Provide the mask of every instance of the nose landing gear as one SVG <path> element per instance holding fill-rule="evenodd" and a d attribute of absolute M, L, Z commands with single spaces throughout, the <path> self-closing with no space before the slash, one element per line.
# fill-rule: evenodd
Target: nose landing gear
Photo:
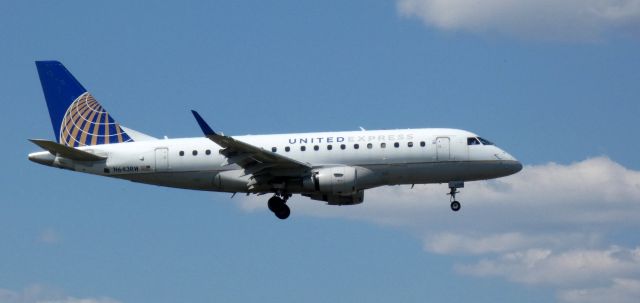
<path fill-rule="evenodd" d="M 449 182 L 450 193 L 446 194 L 450 196 L 451 206 L 452 211 L 456 212 L 460 210 L 461 208 L 461 203 L 457 201 L 455 197 L 458 192 L 459 194 L 458 188 L 463 188 L 464 186 L 464 182 L 454 181 L 456 182 Z"/>
<path fill-rule="evenodd" d="M 290 208 L 286 204 L 286 202 L 291 195 L 283 194 L 282 195 L 276 194 L 268 200 L 268 206 L 269 210 L 273 212 L 276 216 L 278 218 L 282 220 L 287 219 L 290 215 Z"/>
<path fill-rule="evenodd" d="M 452 201 L 450 206 L 451 206 L 452 211 L 456 212 L 460 210 L 461 206 L 461 204 L 457 201 L 453 200 L 455 201 Z"/>

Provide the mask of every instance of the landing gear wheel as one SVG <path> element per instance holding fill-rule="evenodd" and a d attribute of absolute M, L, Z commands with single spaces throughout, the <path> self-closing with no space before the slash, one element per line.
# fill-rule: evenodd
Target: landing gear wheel
<path fill-rule="evenodd" d="M 452 211 L 456 212 L 460 210 L 461 206 L 461 204 L 457 201 L 452 201 L 451 203 L 451 207 Z"/>
<path fill-rule="evenodd" d="M 452 181 L 448 184 L 450 191 L 448 194 L 450 197 L 451 205 L 451 209 L 455 212 L 459 211 L 461 207 L 461 205 L 456 199 L 456 194 L 459 193 L 458 188 L 463 188 L 464 186 L 464 182 L 460 181 Z"/>
<path fill-rule="evenodd" d="M 279 208 L 280 205 L 285 203 L 284 202 L 284 201 L 278 197 L 276 196 L 274 196 L 268 200 L 268 206 L 269 210 L 275 213 Z"/>
<path fill-rule="evenodd" d="M 290 208 L 284 203 L 282 203 L 279 207 L 274 213 L 275 213 L 276 217 L 282 220 L 287 219 L 290 215 Z"/>
<path fill-rule="evenodd" d="M 276 216 L 278 218 L 282 220 L 287 219 L 290 215 L 290 209 L 286 204 L 285 200 L 277 196 L 274 196 L 268 200 L 268 206 L 269 210 L 273 212 Z"/>

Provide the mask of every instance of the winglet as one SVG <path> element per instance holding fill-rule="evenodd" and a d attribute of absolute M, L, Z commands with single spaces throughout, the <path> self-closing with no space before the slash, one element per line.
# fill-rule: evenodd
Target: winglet
<path fill-rule="evenodd" d="M 199 114 L 197 111 L 193 110 L 191 110 L 192 113 L 197 121 L 205 136 L 216 135 L 217 135 L 211 128 L 204 120 Z"/>

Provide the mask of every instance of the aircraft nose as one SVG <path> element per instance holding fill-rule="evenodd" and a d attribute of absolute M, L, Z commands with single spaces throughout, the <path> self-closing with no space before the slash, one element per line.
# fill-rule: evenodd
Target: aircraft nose
<path fill-rule="evenodd" d="M 502 166 L 504 171 L 506 175 L 511 175 L 516 173 L 522 170 L 523 169 L 523 165 L 514 157 L 508 153 L 503 150 L 502 150 L 500 154 L 500 155 L 495 156 L 500 159 L 501 159 Z"/>
<path fill-rule="evenodd" d="M 506 163 L 504 163 L 509 174 L 514 174 L 522 170 L 523 166 L 519 161 L 515 160 L 510 160 L 512 161 L 506 161 Z"/>

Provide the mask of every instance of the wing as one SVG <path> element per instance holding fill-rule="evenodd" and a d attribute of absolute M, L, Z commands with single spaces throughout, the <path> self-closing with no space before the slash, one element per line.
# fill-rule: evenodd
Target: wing
<path fill-rule="evenodd" d="M 262 177 L 269 176 L 273 177 L 284 174 L 291 174 L 299 177 L 304 172 L 312 168 L 311 164 L 302 162 L 264 149 L 235 139 L 232 137 L 214 132 L 211 128 L 197 112 L 192 110 L 194 116 L 206 137 L 223 148 L 219 152 L 227 158 L 227 164 L 236 164 L 243 168 L 246 175 L 253 175 L 253 177 Z M 264 179 L 260 181 L 268 181 Z"/>

